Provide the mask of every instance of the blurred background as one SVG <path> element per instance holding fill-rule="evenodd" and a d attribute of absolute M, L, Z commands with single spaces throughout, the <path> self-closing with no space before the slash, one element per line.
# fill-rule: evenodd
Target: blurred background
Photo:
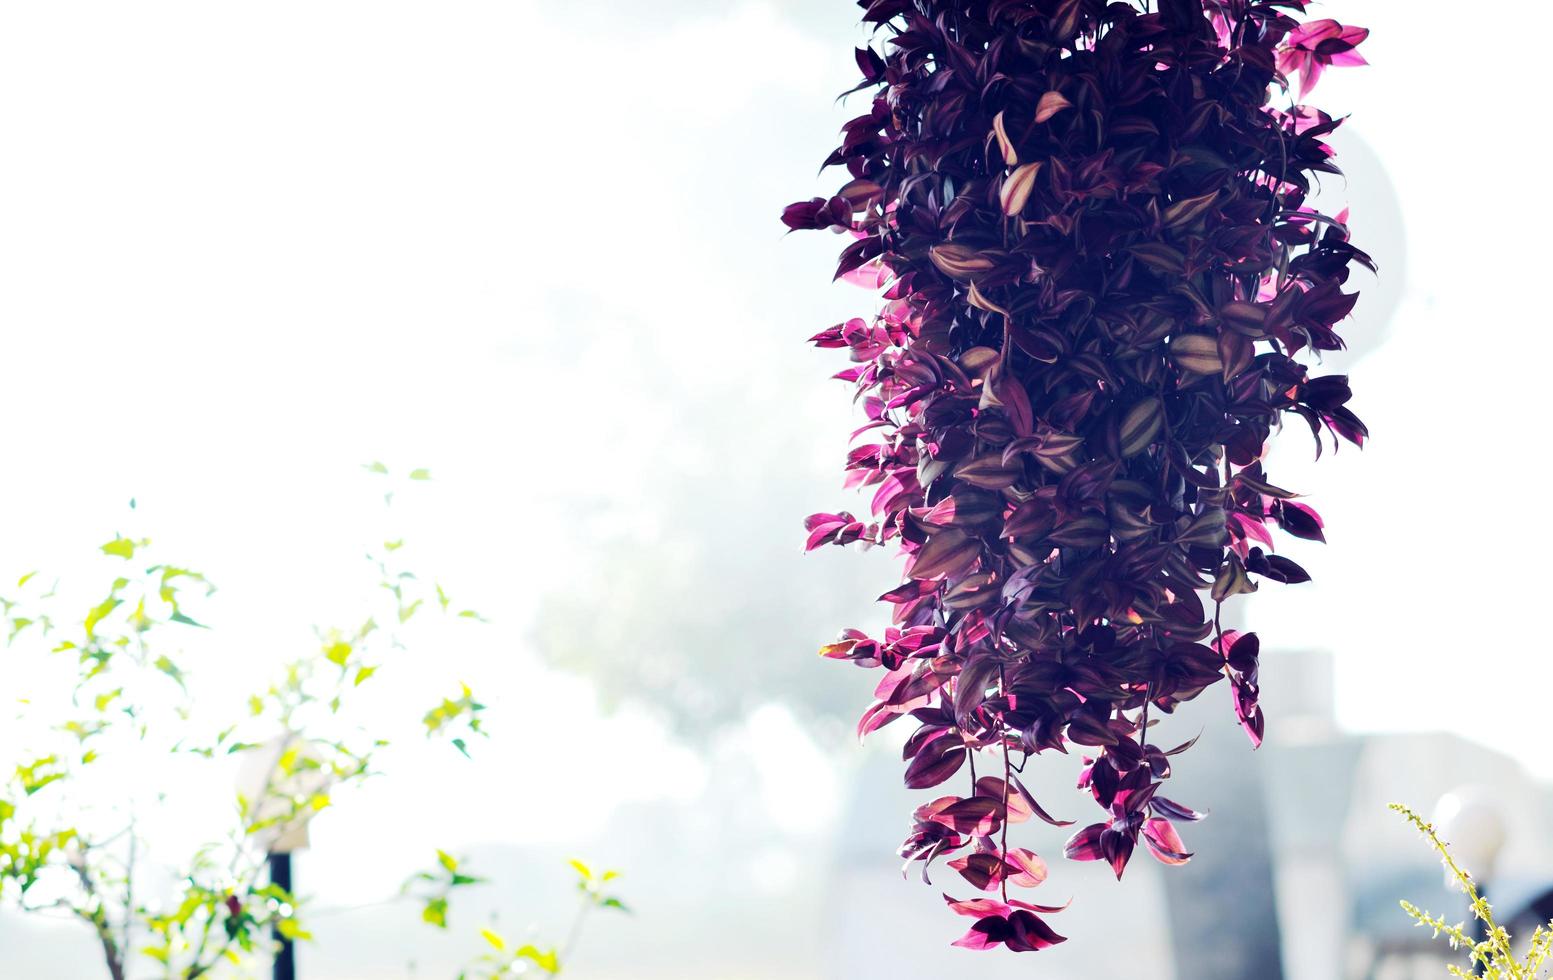
<path fill-rule="evenodd" d="M 1350 204 L 1355 240 L 1381 263 L 1330 370 L 1350 372 L 1373 443 L 1315 461 L 1297 432 L 1269 464 L 1277 483 L 1310 493 L 1332 543 L 1290 550 L 1316 583 L 1263 591 L 1245 603 L 1245 622 L 1264 636 L 1268 743 L 1254 755 L 1236 728 L 1227 692 L 1208 691 L 1166 730 L 1203 743 L 1179 760 L 1176 797 L 1215 812 L 1186 838 L 1199 857 L 1182 870 L 1135 861 L 1121 886 L 1102 868 L 1056 860 L 1040 901 L 1076 901 L 1053 922 L 1071 941 L 1034 959 L 949 949 L 963 927 L 893 856 L 918 795 L 901 788 L 896 727 L 860 747 L 850 733 L 874 679 L 813 654 L 843 626 L 878 627 L 874 598 L 897 581 L 887 553 L 801 552 L 804 515 L 862 505 L 839 489 L 852 414 L 838 359 L 802 340 L 871 307 L 871 295 L 831 281 L 836 241 L 781 233 L 780 208 L 839 182 L 815 171 L 859 103 L 834 101 L 856 81 L 850 48 L 866 39 L 848 0 L 506 0 L 79 3 L 0 5 L 0 404 L 6 465 L 0 488 L 0 581 L 40 568 L 68 579 L 115 533 L 150 536 L 163 556 L 202 570 L 216 583 L 188 683 L 214 711 L 316 644 L 311 626 L 344 618 L 361 598 L 360 555 L 391 532 L 492 623 L 487 631 L 430 633 L 388 689 L 412 696 L 435 668 L 480 692 L 490 735 L 465 759 L 419 737 L 394 738 L 380 777 L 320 813 L 295 868 L 315 938 L 298 953 L 307 980 L 450 977 L 478 950 L 480 926 L 553 938 L 571 922 L 569 856 L 615 867 L 634 915 L 592 920 L 567 973 L 580 978 L 929 978 L 964 972 L 1094 980 L 1130 976 L 1330 978 L 1441 975 L 1396 898 L 1464 917 L 1425 846 L 1384 805 L 1398 799 L 1423 810 L 1491 788 L 1503 847 L 1487 831 L 1482 871 L 1500 908 L 1529 908 L 1553 883 L 1545 701 L 1553 665 L 1540 621 L 1549 537 L 1530 454 L 1544 413 L 1540 246 L 1548 209 L 1522 162 L 1541 159 L 1523 106 L 1542 85 L 1537 33 L 1512 27 L 1530 3 L 1497 5 L 1494 30 L 1467 33 L 1464 6 L 1333 0 L 1312 13 L 1372 28 L 1365 67 L 1328 74 L 1321 104 L 1352 117 L 1335 142 L 1349 179 L 1323 188 L 1324 210 Z M 92 936 L 77 924 L 0 913 L 0 976 L 62 980 L 100 976 Z M 399 885 L 438 848 L 458 853 L 490 881 L 456 900 L 446 933 L 427 928 Z M 213 768 L 159 814 L 166 840 L 195 840 L 230 807 L 230 774 Z M 1058 816 L 1084 816 L 1072 759 L 1038 763 L 1031 786 Z M 367 462 L 431 470 L 385 514 Z M 0 665 L 0 701 L 21 701 L 41 676 Z M 389 700 L 375 724 L 413 736 L 421 717 Z M 1055 859 L 1064 834 L 1030 830 L 1026 843 Z"/>

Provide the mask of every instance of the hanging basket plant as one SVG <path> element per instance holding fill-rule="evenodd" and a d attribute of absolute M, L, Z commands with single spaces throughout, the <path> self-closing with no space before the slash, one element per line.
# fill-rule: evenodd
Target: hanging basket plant
<path fill-rule="evenodd" d="M 1163 792 L 1179 747 L 1152 744 L 1148 725 L 1221 681 L 1253 746 L 1262 740 L 1257 636 L 1221 629 L 1222 604 L 1267 582 L 1304 583 L 1308 573 L 1275 551 L 1275 532 L 1322 541 L 1322 518 L 1263 472 L 1267 440 L 1292 415 L 1322 443 L 1366 440 L 1344 376 L 1312 377 L 1301 357 L 1344 347 L 1336 328 L 1358 298 L 1345 284 L 1354 265 L 1374 266 L 1349 240 L 1344 215 L 1324 216 L 1306 203 L 1317 175 L 1339 173 L 1325 139 L 1340 121 L 1301 102 L 1327 66 L 1364 63 L 1355 49 L 1368 32 L 1323 19 L 1301 23 L 1306 0 L 862 0 L 879 44 L 856 51 L 870 103 L 826 162 L 850 173 L 835 195 L 789 206 L 782 217 L 790 229 L 833 229 L 846 239 L 836 276 L 883 292 L 878 315 L 837 325 L 812 338 L 816 346 L 849 351 L 853 365 L 836 376 L 854 385 L 867 418 L 846 461 L 847 486 L 872 488 L 871 515 L 817 514 L 807 519 L 808 545 L 895 545 L 904 561 L 904 583 L 884 594 L 895 623 L 879 638 L 849 629 L 823 655 L 884 671 L 859 736 L 909 716 L 916 727 L 904 746 L 906 786 L 939 794 L 918 808 L 900 854 L 923 872 L 941 858 L 983 897 L 945 900 L 974 923 L 956 946 L 1036 950 L 1063 941 L 1044 918 L 1057 909 L 1011 898 L 1008 886 L 1035 887 L 1048 876 L 1043 858 L 1009 842 L 1010 824 L 1051 817 L 1018 777 L 1032 757 L 1051 751 L 1082 756 L 1079 783 L 1101 810 L 1066 843 L 1068 859 L 1107 862 L 1119 878 L 1139 845 L 1168 866 L 1190 858 L 1177 827 L 1202 815 Z"/>

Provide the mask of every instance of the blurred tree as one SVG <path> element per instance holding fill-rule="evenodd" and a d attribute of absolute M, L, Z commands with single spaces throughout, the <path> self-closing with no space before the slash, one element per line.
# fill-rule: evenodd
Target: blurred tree
<path fill-rule="evenodd" d="M 765 374 L 703 374 L 683 362 L 683 348 L 655 344 L 647 323 L 640 330 L 620 329 L 609 339 L 610 360 L 578 358 L 573 368 L 633 410 L 612 432 L 599 435 L 596 453 L 567 464 L 575 489 L 551 518 L 567 527 L 567 548 L 547 566 L 548 583 L 539 596 L 533 643 L 546 662 L 590 679 L 607 711 L 628 703 L 647 707 L 683 735 L 698 736 L 742 720 L 758 705 L 779 701 L 839 737 L 855 723 L 854 703 L 872 684 L 859 672 L 856 688 L 838 687 L 818 657 L 802 655 L 835 639 L 835 623 L 873 615 L 875 598 L 897 580 L 884 548 L 873 568 L 827 554 L 803 555 L 803 524 L 785 517 L 834 499 L 834 444 L 822 444 L 804 430 L 849 397 L 841 385 L 792 377 L 806 367 L 806 349 L 759 351 Z M 604 341 L 590 336 L 579 348 L 595 351 Z"/>
<path fill-rule="evenodd" d="M 175 631 L 205 629 L 195 616 L 215 588 L 196 570 L 149 559 L 150 540 L 118 537 L 100 547 L 105 559 L 118 565 L 83 613 L 60 614 L 58 588 L 43 589 L 36 573 L 21 577 L 14 597 L 0 597 L 9 649 L 7 676 L 22 679 L 19 745 L 6 745 L 0 767 L 0 908 L 73 917 L 94 932 L 109 977 L 118 980 L 145 966 L 161 977 L 194 980 L 224 965 L 243 966 L 269 951 L 274 937 L 307 940 L 295 897 L 267 880 L 267 852 L 330 803 L 332 794 L 375 773 L 374 760 L 388 742 L 363 722 L 358 701 L 371 692 L 374 674 L 408 650 L 402 628 L 424 610 L 478 623 L 478 613 L 455 607 L 440 585 L 420 579 L 400 563 L 403 540 L 386 541 L 369 559 L 377 572 L 379 606 L 348 625 L 318 629 L 314 651 L 287 665 L 278 681 L 248 699 L 246 717 L 212 733 L 194 718 L 196 668 L 187 662 Z M 142 830 L 150 810 L 165 807 L 170 787 L 144 785 L 170 759 L 207 763 L 243 755 L 250 788 L 239 792 L 225 836 L 177 857 L 172 876 Z M 427 737 L 445 738 L 466 755 L 469 737 L 482 733 L 479 702 L 465 687 L 423 712 Z M 386 477 L 388 468 L 373 463 L 368 470 Z M 428 479 L 427 471 L 415 470 L 410 480 Z"/>

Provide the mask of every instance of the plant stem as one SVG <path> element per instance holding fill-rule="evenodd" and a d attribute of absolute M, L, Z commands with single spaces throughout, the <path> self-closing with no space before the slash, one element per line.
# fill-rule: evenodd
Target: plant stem
<path fill-rule="evenodd" d="M 87 899 L 83 906 L 75 909 L 76 914 L 94 929 L 99 941 L 111 980 L 125 980 L 124 952 L 114 937 L 113 930 L 103 909 L 96 884 L 84 862 L 74 867 L 77 878 L 81 883 Z"/>
<path fill-rule="evenodd" d="M 585 895 L 574 919 L 559 953 L 556 972 L 558 973 L 570 959 L 572 952 L 580 938 L 582 926 L 590 911 L 595 903 L 592 895 Z"/>
<path fill-rule="evenodd" d="M 1007 846 L 1008 826 L 1009 822 L 1008 803 L 1009 788 L 1011 780 L 1010 759 L 1005 721 L 999 716 L 999 729 L 1004 768 L 1002 790 L 1002 818 L 1000 852 L 1000 885 L 1002 899 L 1006 904 L 1008 900 L 1007 885 L 1007 873 L 1008 869 Z M 1006 699 L 1006 685 L 1003 666 L 999 664 L 999 695 Z"/>

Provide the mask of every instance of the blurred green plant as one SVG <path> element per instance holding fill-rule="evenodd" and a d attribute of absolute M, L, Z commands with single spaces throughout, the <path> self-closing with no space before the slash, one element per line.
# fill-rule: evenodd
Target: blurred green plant
<path fill-rule="evenodd" d="M 450 896 L 456 889 L 484 883 L 485 879 L 460 871 L 460 860 L 440 848 L 437 852 L 437 865 L 430 870 L 418 872 L 404 885 L 403 893 L 415 895 L 423 904 L 422 921 L 445 930 L 448 925 L 447 916 Z"/>
<path fill-rule="evenodd" d="M 1476 887 L 1470 874 L 1459 865 L 1432 825 L 1403 804 L 1393 803 L 1389 807 L 1409 821 L 1429 843 L 1439 856 L 1450 879 L 1468 896 L 1471 914 L 1482 923 L 1484 939 L 1475 939 L 1467 933 L 1464 921 L 1452 924 L 1403 900 L 1399 904 L 1417 926 L 1431 929 L 1435 937 L 1444 936 L 1452 949 L 1466 950 L 1469 965 L 1449 964 L 1448 969 L 1451 976 L 1473 980 L 1533 980 L 1543 977 L 1543 968 L 1553 954 L 1553 930 L 1539 925 L 1534 932 L 1524 955 L 1518 959 L 1513 950 L 1513 939 L 1494 919 L 1492 907 Z"/>
<path fill-rule="evenodd" d="M 565 940 L 560 946 L 537 945 L 531 942 L 515 943 L 491 927 L 480 929 L 480 936 L 488 949 L 459 973 L 457 980 L 505 980 L 509 978 L 541 975 L 556 976 L 570 960 L 580 938 L 584 922 L 595 909 L 612 910 L 630 914 L 631 909 L 607 887 L 621 876 L 614 870 L 595 871 L 588 865 L 576 859 L 568 862 L 577 875 L 576 888 L 579 894 L 579 903 Z M 405 892 L 418 898 L 423 904 L 422 919 L 440 929 L 447 929 L 450 898 L 457 889 L 484 883 L 485 879 L 468 874 L 457 857 L 439 849 L 435 866 L 412 877 L 405 885 Z"/>
<path fill-rule="evenodd" d="M 307 941 L 295 896 L 267 881 L 267 856 L 342 790 L 375 774 L 374 759 L 389 742 L 362 723 L 355 709 L 381 667 L 409 648 L 401 629 L 423 610 L 437 609 L 454 619 L 484 622 L 475 611 L 454 607 L 441 584 L 426 584 L 401 563 L 403 539 L 384 542 L 381 554 L 368 554 L 387 604 L 349 626 L 318 629 L 314 651 L 286 665 L 277 681 L 247 699 L 247 717 L 213 734 L 195 722 L 189 681 L 199 673 L 182 652 L 175 631 L 204 630 L 197 607 L 216 591 L 203 574 L 179 565 L 149 560 L 150 539 L 116 537 L 100 550 L 116 566 L 84 610 L 61 614 L 58 584 L 43 589 L 36 573 L 21 576 L 12 595 L 0 596 L 11 677 L 41 679 L 20 698 L 19 728 L 29 746 L 5 746 L 0 770 L 0 907 L 73 918 L 93 930 L 111 980 L 148 968 L 167 980 L 194 980 L 225 964 L 243 968 L 273 947 L 274 937 Z M 165 792 L 123 799 L 122 778 L 152 758 L 214 759 L 240 755 L 253 776 L 248 792 L 239 792 L 226 835 L 182 857 L 169 884 L 164 862 L 149 863 L 140 824 L 145 806 L 165 804 Z M 425 713 L 427 737 L 446 737 L 467 756 L 467 733 L 483 734 L 478 714 L 483 708 L 465 685 L 459 698 L 443 700 Z M 428 480 L 427 470 L 414 470 L 409 480 Z M 31 670 L 19 669 L 23 657 L 36 658 Z M 389 476 L 380 463 L 368 470 Z"/>

